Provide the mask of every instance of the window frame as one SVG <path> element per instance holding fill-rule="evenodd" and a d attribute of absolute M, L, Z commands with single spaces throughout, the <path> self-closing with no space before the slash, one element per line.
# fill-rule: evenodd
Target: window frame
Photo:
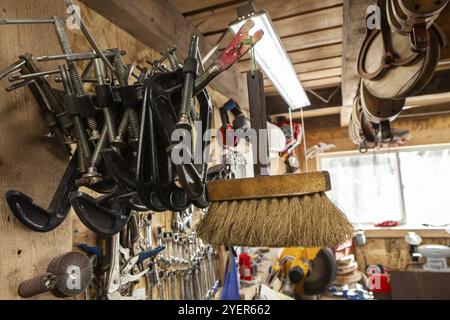
<path fill-rule="evenodd" d="M 366 153 L 362 154 L 357 150 L 348 151 L 330 152 L 318 154 L 316 158 L 316 164 L 319 171 L 322 170 L 322 165 L 321 160 L 328 158 L 336 158 L 363 155 L 370 155 L 395 154 L 397 165 L 398 185 L 400 193 L 400 200 L 401 214 L 402 218 L 399 224 L 404 227 L 409 225 L 407 217 L 405 197 L 404 192 L 404 187 L 400 159 L 400 153 L 405 152 L 425 151 L 446 149 L 450 149 L 450 143 L 444 143 L 442 144 L 419 145 L 413 146 L 403 146 L 399 147 L 385 148 L 378 150 L 370 150 Z M 368 222 L 355 222 L 355 224 L 362 227 L 362 229 L 374 227 L 374 223 Z M 428 228 L 423 226 L 422 226 L 422 228 Z"/>

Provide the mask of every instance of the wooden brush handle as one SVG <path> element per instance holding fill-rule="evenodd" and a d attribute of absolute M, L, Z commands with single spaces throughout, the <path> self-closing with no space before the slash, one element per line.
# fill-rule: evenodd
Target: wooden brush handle
<path fill-rule="evenodd" d="M 273 198 L 299 196 L 327 191 L 331 190 L 331 185 L 329 173 L 325 172 L 304 173 L 275 176 L 264 176 L 253 178 L 215 181 L 207 183 L 208 199 L 213 202 Z"/>

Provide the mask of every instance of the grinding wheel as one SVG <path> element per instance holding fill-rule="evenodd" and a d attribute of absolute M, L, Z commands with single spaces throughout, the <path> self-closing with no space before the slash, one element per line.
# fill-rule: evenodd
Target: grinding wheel
<path fill-rule="evenodd" d="M 432 1 L 416 0 L 399 0 L 398 3 L 399 6 L 405 14 L 412 17 L 435 16 L 439 14 L 445 7 L 448 4 L 449 0 Z"/>
<path fill-rule="evenodd" d="M 317 295 L 322 293 L 328 289 L 332 284 L 336 278 L 337 270 L 336 261 L 333 253 L 331 249 L 321 249 L 314 260 L 311 261 L 310 269 L 309 273 L 304 281 L 304 293 L 307 295 Z"/>
<path fill-rule="evenodd" d="M 395 99 L 381 99 L 374 96 L 369 92 L 362 81 L 360 89 L 360 101 L 362 109 L 365 115 L 370 122 L 377 123 L 387 120 L 391 121 L 395 120 L 402 110 L 405 104 L 405 99 L 393 100 Z"/>

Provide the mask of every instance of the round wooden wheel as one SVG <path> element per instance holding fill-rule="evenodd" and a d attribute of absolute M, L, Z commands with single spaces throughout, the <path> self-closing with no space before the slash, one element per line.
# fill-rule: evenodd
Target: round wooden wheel
<path fill-rule="evenodd" d="M 379 123 L 386 120 L 390 121 L 395 120 L 402 110 L 405 104 L 405 99 L 396 100 L 390 99 L 388 100 L 384 99 L 380 99 L 371 94 L 367 89 L 363 83 L 361 83 L 360 91 L 361 101 L 361 106 L 363 111 L 365 115 L 369 121 L 375 123 Z"/>

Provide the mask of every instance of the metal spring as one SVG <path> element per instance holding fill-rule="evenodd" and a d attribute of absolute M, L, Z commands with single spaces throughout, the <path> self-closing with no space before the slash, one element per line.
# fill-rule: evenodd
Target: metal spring
<path fill-rule="evenodd" d="M 88 117 L 87 119 L 87 123 L 89 127 L 92 131 L 96 131 L 97 133 L 98 129 L 97 122 L 95 118 L 91 117 Z"/>
<path fill-rule="evenodd" d="M 103 111 L 104 116 L 106 125 L 108 130 L 108 134 L 110 141 L 113 141 L 116 137 L 117 135 L 116 130 L 114 125 L 113 116 L 111 110 L 108 108 L 104 108 Z"/>
<path fill-rule="evenodd" d="M 64 54 L 72 54 L 72 50 L 65 31 L 64 23 L 62 19 L 58 17 L 55 17 L 54 20 L 55 31 L 61 47 Z"/>
<path fill-rule="evenodd" d="M 122 59 L 120 52 L 116 52 L 113 59 L 113 64 L 116 71 L 119 83 L 122 86 L 128 86 L 128 80 L 127 69 Z M 136 139 L 139 137 L 140 126 L 136 110 L 129 106 L 126 111 L 128 112 L 128 117 L 129 123 L 133 137 Z"/>
<path fill-rule="evenodd" d="M 49 110 L 56 114 L 60 114 L 64 113 L 64 109 L 59 103 L 57 100 L 56 95 L 54 95 L 53 89 L 49 88 L 48 89 L 52 92 L 47 92 L 46 88 L 40 85 L 40 83 L 36 82 L 35 83 L 31 85 L 34 86 L 41 96 L 45 104 Z"/>
<path fill-rule="evenodd" d="M 119 138 L 122 138 L 126 131 L 129 125 L 129 110 L 125 110 L 123 117 L 119 125 L 117 134 Z"/>
<path fill-rule="evenodd" d="M 94 68 L 97 81 L 99 85 L 103 85 L 105 83 L 104 68 L 103 61 L 102 63 L 101 59 L 94 59 Z"/>
<path fill-rule="evenodd" d="M 74 88 L 77 94 L 80 96 L 86 95 L 85 89 L 76 66 L 74 62 L 70 62 L 66 65 L 68 65 L 68 70 L 72 80 Z"/>

